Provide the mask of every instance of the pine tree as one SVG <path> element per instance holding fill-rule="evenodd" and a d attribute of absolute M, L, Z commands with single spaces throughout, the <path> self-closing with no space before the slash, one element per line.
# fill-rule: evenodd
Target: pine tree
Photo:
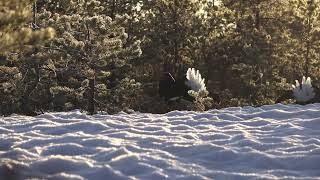
<path fill-rule="evenodd" d="M 35 69 L 29 68 L 28 63 L 36 64 L 36 62 L 32 59 L 28 61 L 21 60 L 24 54 L 32 54 L 34 50 L 43 44 L 54 36 L 54 30 L 51 28 L 36 28 L 35 19 L 36 14 L 35 9 L 32 8 L 33 1 L 17 1 L 11 0 L 9 1 L 0 1 L 0 39 L 1 43 L 0 48 L 0 55 L 3 57 L 0 63 L 0 95 L 2 100 L 0 106 L 0 113 L 5 114 L 9 114 L 14 112 L 18 112 L 26 114 L 30 114 L 31 112 L 28 106 L 30 104 L 25 104 L 25 100 L 29 98 L 25 96 L 27 91 L 32 92 L 33 88 L 29 89 L 26 84 L 26 79 L 28 79 Z M 32 81 L 27 83 L 33 83 Z"/>
<path fill-rule="evenodd" d="M 55 110 L 67 110 L 73 108 L 82 108 L 94 113 L 95 109 L 92 105 L 96 105 L 103 110 L 107 109 L 110 112 L 121 110 L 128 107 L 132 104 L 133 95 L 139 91 L 140 84 L 130 77 L 131 61 L 142 54 L 137 40 L 132 45 L 126 45 L 127 35 L 124 28 L 121 26 L 126 20 L 127 16 L 117 16 L 113 19 L 103 14 L 104 7 L 101 6 L 101 2 L 96 0 L 86 1 L 70 1 L 56 2 L 58 3 L 72 4 L 75 12 L 71 14 L 67 11 L 63 12 L 60 8 L 59 13 L 55 13 L 55 10 L 45 6 L 41 16 L 42 24 L 54 27 L 57 32 L 57 38 L 47 47 L 47 58 L 51 59 L 54 63 L 56 75 L 55 84 L 49 89 L 53 96 L 53 104 Z"/>
<path fill-rule="evenodd" d="M 5 54 L 14 50 L 25 48 L 29 45 L 36 44 L 41 41 L 46 39 L 50 39 L 54 34 L 54 30 L 49 28 L 45 29 L 42 29 L 33 33 L 31 28 L 27 26 L 27 22 L 31 22 L 32 16 L 32 2 L 34 1 L 28 0 L 21 1 L 15 0 L 0 0 L 0 43 L 1 41 L 0 48 L 0 54 L 4 55 Z"/>
<path fill-rule="evenodd" d="M 285 76 L 281 76 L 280 72 L 280 68 L 283 63 L 279 61 L 279 56 L 282 57 L 277 52 L 279 41 L 279 36 L 282 32 L 281 26 L 283 22 L 282 12 L 286 2 L 280 1 L 273 1 L 271 2 L 267 0 L 251 1 L 227 1 L 222 1 L 228 8 L 234 11 L 235 15 L 235 20 L 234 24 L 236 25 L 235 34 L 229 37 L 230 49 L 230 53 L 228 57 L 228 61 L 231 61 L 227 69 L 229 76 L 228 78 L 230 83 L 226 85 L 233 95 L 230 96 L 238 99 L 242 105 L 257 105 L 274 103 L 275 98 L 277 95 L 277 91 L 283 87 L 285 83 Z"/>
<path fill-rule="evenodd" d="M 141 1 L 139 5 L 139 11 L 135 11 L 135 24 L 137 24 L 133 35 L 142 40 L 141 46 L 143 50 L 143 55 L 141 59 L 143 66 L 142 68 L 136 67 L 143 72 L 140 77 L 145 83 L 144 89 L 145 95 L 143 99 L 145 104 L 146 99 L 150 99 L 150 103 L 154 102 L 157 95 L 157 88 L 158 81 L 163 72 L 168 71 L 175 77 L 179 78 L 185 75 L 186 72 L 189 67 L 200 67 L 201 61 L 203 61 L 199 52 L 202 47 L 201 42 L 204 36 L 201 37 L 203 21 L 200 13 L 205 3 L 201 1 L 186 0 L 178 1 L 177 0 L 171 1 L 166 0 L 154 1 L 145 1 Z M 152 106 L 148 105 L 144 105 L 149 111 Z"/>
<path fill-rule="evenodd" d="M 320 56 L 319 52 L 320 36 L 320 22 L 319 24 L 320 16 L 319 12 L 320 8 L 319 0 L 293 0 L 288 4 L 288 8 L 286 12 L 288 17 L 288 28 L 285 39 L 290 40 L 290 45 L 287 49 L 291 56 L 287 57 L 291 62 L 292 74 L 294 74 L 294 79 L 303 75 L 308 76 L 315 77 L 317 80 L 319 76 L 319 68 Z"/>

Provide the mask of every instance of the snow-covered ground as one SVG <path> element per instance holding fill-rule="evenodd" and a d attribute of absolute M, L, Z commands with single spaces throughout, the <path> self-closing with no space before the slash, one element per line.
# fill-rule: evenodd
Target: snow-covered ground
<path fill-rule="evenodd" d="M 50 113 L 34 117 L 27 117 L 14 115 L 10 117 L 0 117 L 0 179 L 74 179 L 106 180 L 129 179 L 146 179 L 150 180 L 165 179 L 188 179 L 192 180 L 205 179 L 320 179 L 320 104 L 311 104 L 307 106 L 278 104 L 256 108 L 250 107 L 238 108 L 228 108 L 220 110 L 212 110 L 201 113 L 175 111 L 162 115 L 139 113 L 128 114 L 122 113 L 115 115 L 101 115 L 89 116 L 77 111 L 62 113 Z"/>

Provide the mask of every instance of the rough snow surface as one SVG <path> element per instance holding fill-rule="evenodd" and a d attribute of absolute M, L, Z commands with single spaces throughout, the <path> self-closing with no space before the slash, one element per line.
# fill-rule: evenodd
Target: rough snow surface
<path fill-rule="evenodd" d="M 13 116 L 0 118 L 0 179 L 38 179 L 79 180 L 83 179 L 98 180 L 141 179 L 155 180 L 160 179 L 187 179 L 191 180 L 210 179 L 303 179 L 320 179 L 320 104 L 313 104 L 304 106 L 296 105 L 289 106 L 278 104 L 277 105 L 258 107 L 230 108 L 219 110 L 212 110 L 202 113 L 174 111 L 163 115 L 143 114 L 143 113 L 89 116 L 77 111 L 62 113 L 49 113 L 35 117 Z"/>

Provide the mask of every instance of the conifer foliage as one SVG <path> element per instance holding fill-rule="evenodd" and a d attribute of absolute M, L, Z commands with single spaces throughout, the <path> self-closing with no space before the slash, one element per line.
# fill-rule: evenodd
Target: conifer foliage
<path fill-rule="evenodd" d="M 40 66 L 35 58 L 27 59 L 29 58 L 20 58 L 27 54 L 30 57 L 34 57 L 36 53 L 36 48 L 44 44 L 48 40 L 52 39 L 54 37 L 55 33 L 53 29 L 49 27 L 43 28 L 36 27 L 35 18 L 36 13 L 32 6 L 34 2 L 25 0 L 23 1 L 10 0 L 6 1 L 2 0 L 0 3 L 0 68 L 0 113 L 5 114 L 9 114 L 15 112 L 19 112 L 27 114 L 31 114 L 26 104 L 29 99 L 29 95 L 34 89 L 37 83 L 36 76 L 40 70 Z"/>
<path fill-rule="evenodd" d="M 31 44 L 35 45 L 41 41 L 52 38 L 54 34 L 54 30 L 51 28 L 47 28 L 41 29 L 37 31 L 32 31 L 32 24 L 27 24 L 32 21 L 32 6 L 33 0 L 1 0 L 0 3 L 0 54 L 3 55 L 10 52 L 12 50 L 27 48 Z"/>
<path fill-rule="evenodd" d="M 132 0 L 128 1 L 112 0 L 0 0 L 0 113 L 5 115 L 16 113 L 35 115 L 42 111 L 67 111 L 73 109 L 82 109 L 92 114 L 100 110 L 112 113 L 130 109 L 145 112 L 161 113 L 173 110 L 203 110 L 210 108 L 251 105 L 256 106 L 281 102 L 286 103 L 300 101 L 303 92 L 315 97 L 310 102 L 317 102 L 319 98 L 320 74 L 320 0 L 295 0 L 281 1 L 259 0 L 255 1 L 241 0 Z M 175 84 L 174 76 L 197 80 L 198 84 L 193 84 L 198 91 L 183 91 L 183 96 L 190 97 L 191 101 L 176 101 L 169 103 L 160 97 L 159 90 L 163 92 L 158 85 L 163 73 L 168 80 L 164 86 Z M 293 93 L 291 84 L 303 75 L 312 78 L 312 87 L 307 77 L 302 84 L 295 86 Z M 165 94 L 182 95 L 167 88 Z M 186 77 L 187 69 L 193 67 L 200 70 L 202 76 L 194 70 L 189 70 Z M 203 78 L 207 81 L 204 87 Z M 182 87 L 188 86 L 182 82 Z"/>
<path fill-rule="evenodd" d="M 50 87 L 50 91 L 53 96 L 54 110 L 65 110 L 80 107 L 87 109 L 92 113 L 96 112 L 94 106 L 113 111 L 115 107 L 121 107 L 120 103 L 129 103 L 121 100 L 127 99 L 129 94 L 138 91 L 140 84 L 130 77 L 131 61 L 141 55 L 140 42 L 136 41 L 130 45 L 125 46 L 128 36 L 124 29 L 121 25 L 126 21 L 127 16 L 117 16 L 113 19 L 103 14 L 104 7 L 102 6 L 100 1 L 93 0 L 89 1 L 69 1 L 69 3 L 64 1 L 60 4 L 67 3 L 74 6 L 69 8 L 75 8 L 64 12 L 57 13 L 48 6 L 48 10 L 44 10 L 41 15 L 41 22 L 46 26 L 51 26 L 57 30 L 57 37 L 47 48 L 47 53 L 54 63 L 56 75 L 55 80 L 57 82 Z M 69 14 L 70 10 L 75 13 Z"/>

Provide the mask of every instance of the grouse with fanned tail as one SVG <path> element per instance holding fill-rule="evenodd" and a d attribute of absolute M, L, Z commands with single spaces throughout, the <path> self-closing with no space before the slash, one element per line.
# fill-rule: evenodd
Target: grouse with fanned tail
<path fill-rule="evenodd" d="M 319 88 L 318 88 L 312 84 L 311 79 L 312 78 L 308 77 L 303 76 L 301 83 L 297 80 L 295 80 L 295 85 L 292 85 L 292 90 L 285 91 L 282 95 L 282 96 L 278 98 L 277 103 L 279 103 L 287 99 L 293 99 L 295 100 L 297 104 L 303 104 L 314 103 L 319 101 L 320 92 Z"/>
<path fill-rule="evenodd" d="M 166 101 L 174 101 L 179 99 L 183 99 L 191 101 L 194 99 L 189 95 L 188 91 L 191 90 L 198 92 L 205 90 L 206 90 L 205 79 L 201 77 L 200 71 L 193 68 L 189 68 L 187 71 L 186 75 L 182 78 L 176 80 L 169 72 L 165 72 L 160 80 L 159 85 L 159 93 L 160 97 L 164 97 Z"/>

